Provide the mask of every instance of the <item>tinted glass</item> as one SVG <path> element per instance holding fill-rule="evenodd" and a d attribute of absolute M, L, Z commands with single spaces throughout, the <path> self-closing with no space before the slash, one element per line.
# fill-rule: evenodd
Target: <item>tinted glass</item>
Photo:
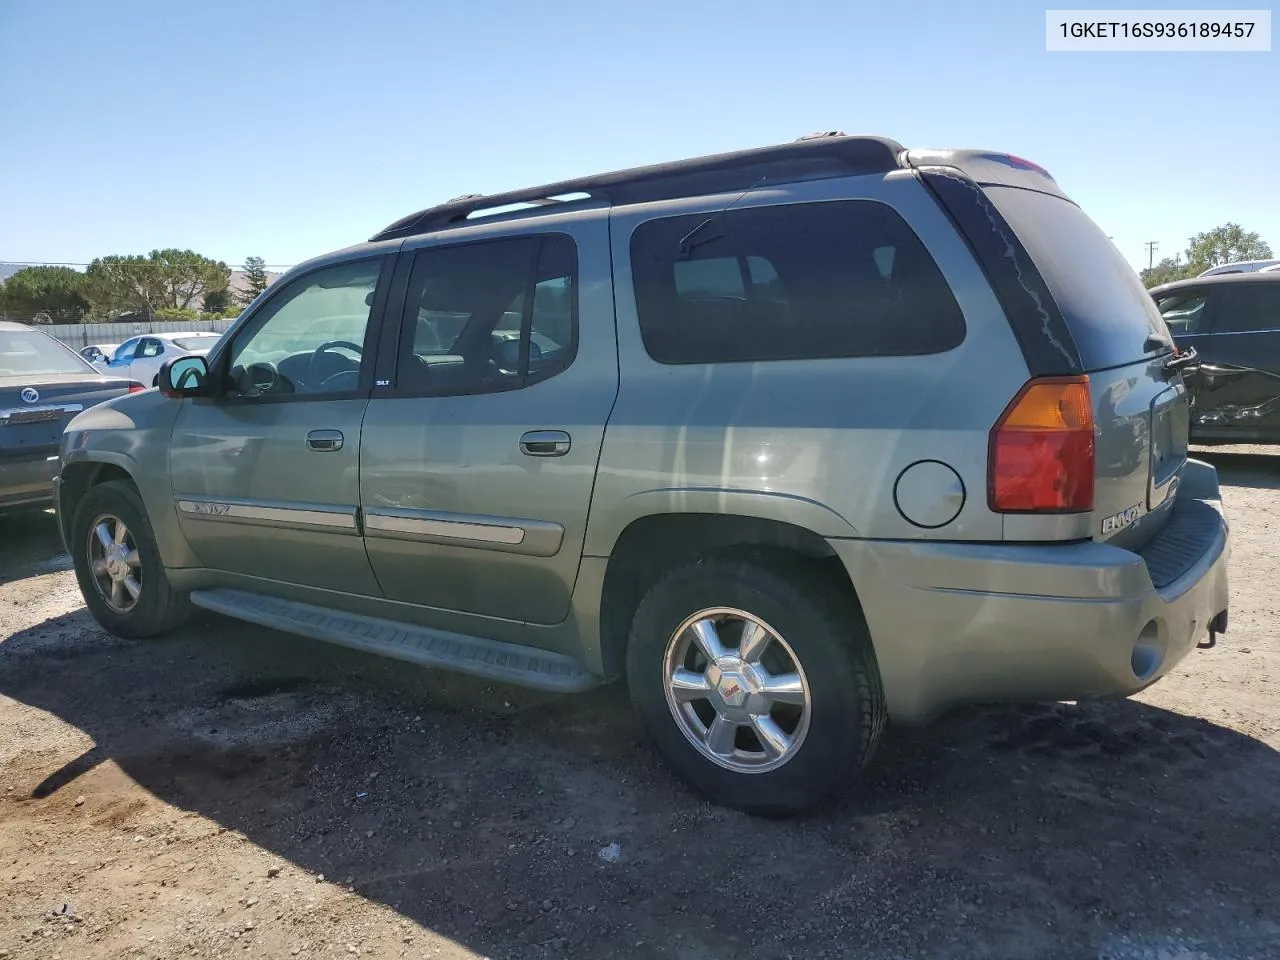
<path fill-rule="evenodd" d="M 136 338 L 127 341 L 118 347 L 112 357 L 112 362 L 116 362 L 131 359 L 142 338 Z"/>
<path fill-rule="evenodd" d="M 576 251 L 572 240 L 561 234 L 425 249 L 416 254 L 407 302 L 396 388 L 416 393 L 446 395 L 515 389 L 549 377 L 569 366 L 576 352 Z"/>
<path fill-rule="evenodd" d="M 988 186 L 983 189 L 1016 232 L 1043 277 L 1069 328 L 1086 370 L 1104 369 L 1140 360 L 1147 354 L 1147 338 L 1153 334 L 1168 343 L 1171 335 L 1155 304 L 1132 267 L 1101 230 L 1077 206 L 1067 200 L 1026 189 Z"/>
<path fill-rule="evenodd" d="M 0 331 L 0 377 L 57 374 L 79 374 L 96 372 L 71 350 L 52 338 L 34 331 Z"/>
<path fill-rule="evenodd" d="M 299 278 L 282 289 L 274 290 L 230 348 L 231 394 L 242 396 L 286 394 L 324 394 L 350 392 L 358 386 L 370 313 L 382 263 L 377 258 L 331 266 Z"/>
<path fill-rule="evenodd" d="M 964 340 L 964 320 L 959 306 L 935 262 L 907 224 L 889 206 L 868 200 L 772 206 L 650 221 L 639 226 L 632 235 L 631 258 L 641 330 L 646 349 L 654 359 L 664 363 L 759 361 L 807 358 L 929 354 L 949 350 Z"/>
<path fill-rule="evenodd" d="M 1158 300 L 1157 306 L 1169 330 L 1176 336 L 1181 335 L 1201 333 L 1207 329 L 1206 295 L 1202 292 L 1188 291 L 1164 296 Z"/>
<path fill-rule="evenodd" d="M 152 338 L 146 338 L 140 344 L 135 357 L 142 358 L 150 358 L 158 356 L 163 353 L 163 345 L 159 340 Z"/>
<path fill-rule="evenodd" d="M 1251 332 L 1280 330 L 1280 282 L 1272 283 L 1245 282 L 1216 286 L 1212 292 L 1213 328 L 1215 332 Z"/>

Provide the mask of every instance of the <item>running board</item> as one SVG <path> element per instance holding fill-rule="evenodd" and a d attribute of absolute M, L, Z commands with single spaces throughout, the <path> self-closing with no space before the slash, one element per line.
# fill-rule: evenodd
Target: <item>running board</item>
<path fill-rule="evenodd" d="M 255 624 L 425 666 L 456 671 L 496 681 L 555 692 L 578 692 L 604 682 L 566 655 L 524 646 L 381 619 L 230 589 L 192 591 L 190 601 L 198 607 Z"/>

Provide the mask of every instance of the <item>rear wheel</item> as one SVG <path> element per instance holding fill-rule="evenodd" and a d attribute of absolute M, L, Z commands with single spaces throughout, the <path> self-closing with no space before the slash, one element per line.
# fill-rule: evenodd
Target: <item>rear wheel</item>
<path fill-rule="evenodd" d="M 73 517 L 70 538 L 75 571 L 86 605 L 99 624 L 111 633 L 128 638 L 149 638 L 179 626 L 190 614 L 186 596 L 175 592 L 169 584 L 144 504 L 133 485 L 124 481 L 112 481 L 92 487 L 80 502 Z"/>
<path fill-rule="evenodd" d="M 651 588 L 636 613 L 628 648 L 628 679 L 634 704 L 663 754 L 684 779 L 715 802 L 760 814 L 792 814 L 819 803 L 870 760 L 885 723 L 884 696 L 866 628 L 851 597 L 842 597 L 823 572 L 807 561 L 757 555 L 703 559 L 671 572 Z"/>

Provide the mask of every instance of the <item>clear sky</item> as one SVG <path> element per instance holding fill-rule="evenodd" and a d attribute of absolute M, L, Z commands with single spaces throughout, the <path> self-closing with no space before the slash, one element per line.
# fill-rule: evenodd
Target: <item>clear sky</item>
<path fill-rule="evenodd" d="M 1159 240 L 1158 257 L 1184 249 L 1188 235 L 1234 220 L 1280 249 L 1280 185 L 1273 162 L 1280 150 L 1280 53 L 1045 53 L 1044 4 L 958 2 L 930 4 L 811 0 L 645 0 L 639 3 L 577 0 L 419 0 L 192 2 L 133 0 L 0 0 L 0 261 L 86 261 L 97 255 L 186 246 L 236 266 L 251 254 L 284 265 L 363 239 L 404 213 L 465 193 L 496 191 L 621 167 L 785 141 L 815 130 L 884 134 L 911 146 L 976 147 L 1012 152 L 1044 165 L 1136 264 L 1146 266 L 1145 240 Z"/>

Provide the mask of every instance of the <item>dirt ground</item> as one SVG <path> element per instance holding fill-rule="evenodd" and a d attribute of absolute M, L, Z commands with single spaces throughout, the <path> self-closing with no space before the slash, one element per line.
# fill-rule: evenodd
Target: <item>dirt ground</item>
<path fill-rule="evenodd" d="M 705 804 L 674 780 L 648 746 L 618 686 L 571 698 L 537 694 L 414 668 L 208 616 L 163 642 L 129 643 L 106 636 L 86 616 L 50 516 L 0 521 L 0 958 L 214 957 L 667 958 L 1090 958 L 1094 960 L 1235 960 L 1280 958 L 1280 504 L 1280 449 L 1207 454 L 1220 468 L 1234 528 L 1231 629 L 1214 650 L 1197 651 L 1157 686 L 1130 701 L 966 709 L 919 731 L 892 730 L 870 771 L 835 804 L 797 821 L 763 821 Z"/>

